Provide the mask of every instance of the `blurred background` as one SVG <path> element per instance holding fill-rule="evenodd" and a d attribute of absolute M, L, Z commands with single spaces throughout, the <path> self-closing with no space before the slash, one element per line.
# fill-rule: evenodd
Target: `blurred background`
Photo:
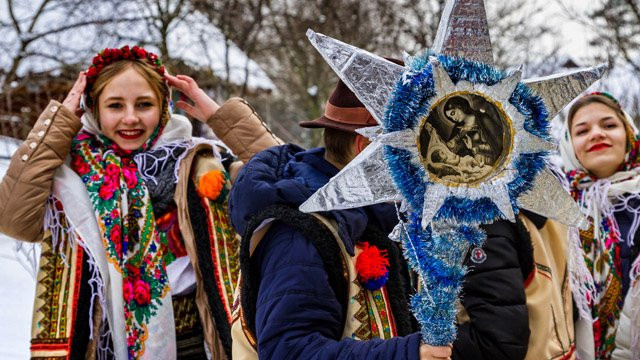
<path fill-rule="evenodd" d="M 39 114 L 51 99 L 62 101 L 80 71 L 85 69 L 97 51 L 103 48 L 138 44 L 158 53 L 171 73 L 191 75 L 219 103 L 234 95 L 247 98 L 277 135 L 286 141 L 309 147 L 319 145 L 321 130 L 304 130 L 295 125 L 300 121 L 320 116 L 337 77 L 306 39 L 305 32 L 309 28 L 386 57 L 402 58 L 404 53 L 415 54 L 430 47 L 439 22 L 444 0 L 136 0 L 0 0 L 0 179 L 5 173 L 11 154 L 26 136 Z M 623 107 L 638 122 L 640 115 L 640 5 L 637 0 L 485 0 L 496 63 L 503 70 L 522 66 L 525 77 L 538 77 L 604 62 L 609 64 L 609 74 L 588 91 L 605 90 L 619 98 Z M 28 353 L 38 248 L 21 244 L 0 234 L 0 359 L 28 359 Z M 561 113 L 553 123 L 556 133 L 563 117 Z"/>
<path fill-rule="evenodd" d="M 24 138 L 40 112 L 52 97 L 61 101 L 80 70 L 85 69 L 95 53 L 105 47 L 139 44 L 158 52 L 171 72 L 191 75 L 220 103 L 231 96 L 245 96 L 280 137 L 307 147 L 317 145 L 320 138 L 319 131 L 301 130 L 295 123 L 319 116 L 337 77 L 305 38 L 307 27 L 383 56 L 402 58 L 402 52 L 414 54 L 431 46 L 444 0 L 191 0 L 0 0 L 0 134 L 19 139 Z M 609 89 L 636 119 L 640 110 L 638 76 L 640 72 L 640 4 L 633 0 L 598 0 L 586 2 L 577 0 L 485 0 L 496 61 L 501 68 L 522 66 L 527 78 L 607 61 L 612 68 L 609 77 L 595 87 Z"/>

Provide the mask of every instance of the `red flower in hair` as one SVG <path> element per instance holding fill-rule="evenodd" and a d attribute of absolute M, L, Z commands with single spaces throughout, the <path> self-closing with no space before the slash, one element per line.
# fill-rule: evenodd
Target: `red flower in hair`
<path fill-rule="evenodd" d="M 92 59 L 92 64 L 87 71 L 87 84 L 86 91 L 90 91 L 92 85 L 102 69 L 114 62 L 121 60 L 132 60 L 137 59 L 144 60 L 155 68 L 155 69 L 159 74 L 164 75 L 166 69 L 162 65 L 157 55 L 147 51 L 141 47 L 135 45 L 131 48 L 127 45 L 126 45 L 119 49 L 115 48 L 105 48 Z"/>
<path fill-rule="evenodd" d="M 135 53 L 138 58 L 145 58 L 147 57 L 147 53 L 146 50 L 143 49 L 136 46 L 133 49 Z"/>
<path fill-rule="evenodd" d="M 92 66 L 92 67 L 89 68 L 86 73 L 87 77 L 96 77 L 98 72 L 96 68 Z"/>
<path fill-rule="evenodd" d="M 93 65 L 97 65 L 96 66 L 103 64 L 103 60 L 101 56 L 98 55 L 94 57 L 92 61 Z"/>

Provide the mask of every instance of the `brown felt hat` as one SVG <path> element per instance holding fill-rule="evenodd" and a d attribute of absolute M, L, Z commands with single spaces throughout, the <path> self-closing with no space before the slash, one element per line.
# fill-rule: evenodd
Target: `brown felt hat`
<path fill-rule="evenodd" d="M 343 131 L 352 132 L 359 128 L 378 125 L 376 121 L 352 91 L 345 85 L 343 81 L 339 81 L 329 98 L 325 107 L 324 115 L 313 120 L 300 122 L 299 125 L 305 128 L 332 128 Z"/>
<path fill-rule="evenodd" d="M 313 120 L 300 122 L 299 125 L 305 128 L 332 128 L 343 131 L 355 133 L 356 129 L 379 125 L 362 103 L 350 89 L 346 85 L 341 79 L 338 83 L 330 96 L 325 107 L 324 115 Z M 399 65 L 404 66 L 404 62 L 400 60 L 392 58 L 384 58 Z"/>

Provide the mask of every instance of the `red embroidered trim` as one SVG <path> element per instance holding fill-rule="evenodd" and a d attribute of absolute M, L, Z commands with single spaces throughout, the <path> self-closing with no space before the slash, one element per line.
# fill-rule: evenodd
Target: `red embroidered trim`
<path fill-rule="evenodd" d="M 524 283 L 524 288 L 526 289 L 530 284 L 533 280 L 535 276 L 535 274 L 537 270 L 535 269 L 533 269 L 529 274 L 526 279 Z"/>
<path fill-rule="evenodd" d="M 566 360 L 571 359 L 574 353 L 576 348 L 574 343 L 574 345 L 572 345 L 569 351 L 569 352 L 562 356 L 563 357 L 558 358 L 558 360 Z"/>
<path fill-rule="evenodd" d="M 386 286 L 383 286 L 382 289 L 381 289 L 385 300 L 385 304 L 388 309 L 387 313 L 389 321 L 391 336 L 394 337 L 398 336 L 396 328 L 395 320 L 393 312 L 391 307 L 390 304 L 389 298 Z"/>
<path fill-rule="evenodd" d="M 77 241 L 81 241 L 80 237 L 77 237 L 76 242 L 76 247 L 77 253 L 76 257 L 75 276 L 74 293 L 72 303 L 72 313 L 71 320 L 70 329 L 68 345 L 69 356 L 71 356 L 71 346 L 73 341 L 73 337 L 75 328 L 75 321 L 77 316 L 78 306 L 77 307 L 80 292 L 80 288 L 82 283 L 82 269 L 84 253 L 84 249 L 83 249 L 77 245 Z M 89 314 L 90 318 L 93 319 L 93 314 Z"/>
<path fill-rule="evenodd" d="M 214 267 L 214 274 L 212 274 L 215 280 L 218 289 L 218 293 L 221 299 L 225 296 L 220 279 L 222 275 L 218 271 L 218 257 L 215 249 L 217 244 L 212 246 L 210 243 L 210 253 Z M 214 228 L 215 224 L 212 223 L 212 218 L 213 218 L 210 206 L 206 198 L 200 197 L 201 203 L 205 210 L 207 221 L 207 228 L 209 235 L 209 239 L 217 243 L 217 239 L 214 233 Z M 232 315 L 229 310 L 228 306 L 224 306 L 225 313 L 226 313 L 229 324 L 233 323 L 232 322 Z"/>
<path fill-rule="evenodd" d="M 43 344 L 44 343 L 32 344 L 31 347 L 31 351 L 39 351 L 46 350 L 50 351 L 67 350 L 68 352 L 69 348 L 70 340 L 68 339 L 62 339 L 60 340 L 65 342 L 58 344 L 53 343 L 49 343 Z"/>

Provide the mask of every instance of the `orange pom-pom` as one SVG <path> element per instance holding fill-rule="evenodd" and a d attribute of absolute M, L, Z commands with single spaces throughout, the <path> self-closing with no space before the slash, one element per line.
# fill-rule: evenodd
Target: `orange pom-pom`
<path fill-rule="evenodd" d="M 201 176 L 199 181 L 198 188 L 198 193 L 202 196 L 207 198 L 213 200 L 217 199 L 223 189 L 226 182 L 226 176 L 222 171 L 218 170 L 213 170 L 208 172 Z"/>

